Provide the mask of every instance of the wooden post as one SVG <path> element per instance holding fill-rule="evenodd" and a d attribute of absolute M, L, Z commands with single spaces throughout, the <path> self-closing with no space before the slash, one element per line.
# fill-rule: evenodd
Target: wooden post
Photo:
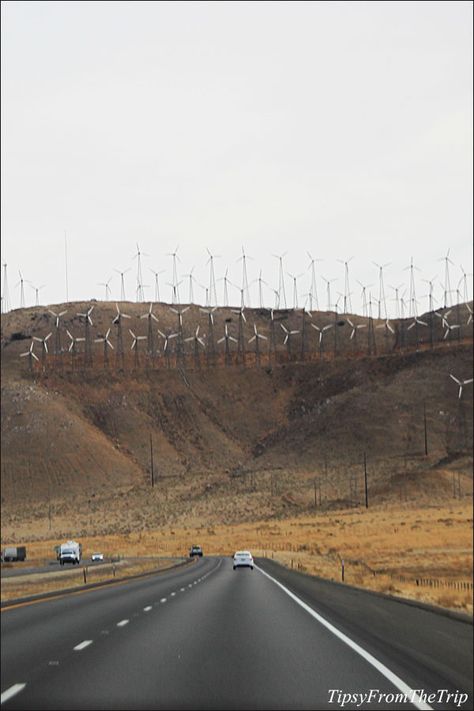
<path fill-rule="evenodd" d="M 152 436 L 150 432 L 150 450 L 151 470 L 151 486 L 154 487 L 154 475 L 153 456 L 153 449 Z"/>
<path fill-rule="evenodd" d="M 365 489 L 365 505 L 367 509 L 368 507 L 368 490 L 367 469 L 367 464 L 366 453 L 364 450 L 364 469 Z"/>
<path fill-rule="evenodd" d="M 344 581 L 344 561 L 345 560 L 341 559 L 341 577 L 343 583 Z"/>

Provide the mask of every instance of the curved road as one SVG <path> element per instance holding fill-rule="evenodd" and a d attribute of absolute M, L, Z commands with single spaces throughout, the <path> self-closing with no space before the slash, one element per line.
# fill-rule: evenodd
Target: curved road
<path fill-rule="evenodd" d="M 257 568 L 233 571 L 230 558 L 202 558 L 185 567 L 141 579 L 2 609 L 2 705 L 7 709 L 355 709 L 443 709 L 472 708 L 472 624 L 443 615 L 289 571 L 269 561 L 259 561 Z"/>

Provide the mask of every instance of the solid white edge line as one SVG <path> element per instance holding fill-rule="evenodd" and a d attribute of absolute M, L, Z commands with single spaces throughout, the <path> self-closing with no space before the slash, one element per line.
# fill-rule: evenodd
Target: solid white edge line
<path fill-rule="evenodd" d="M 129 623 L 129 619 L 125 619 L 116 624 L 119 626 L 119 627 L 124 626 Z"/>
<path fill-rule="evenodd" d="M 84 640 L 84 641 L 77 645 L 72 649 L 75 651 L 80 651 L 85 648 L 91 644 L 92 644 L 93 640 Z"/>
<path fill-rule="evenodd" d="M 279 587 L 292 599 L 313 617 L 337 637 L 362 657 L 394 685 L 400 691 L 409 697 L 413 706 L 421 711 L 433 711 L 432 707 L 422 700 L 402 679 L 392 672 L 382 663 L 339 630 L 288 589 L 284 585 L 257 566 L 254 567 Z"/>
<path fill-rule="evenodd" d="M 8 689 L 1 693 L 0 702 L 2 704 L 23 690 L 27 683 L 17 683 L 12 686 Z"/>

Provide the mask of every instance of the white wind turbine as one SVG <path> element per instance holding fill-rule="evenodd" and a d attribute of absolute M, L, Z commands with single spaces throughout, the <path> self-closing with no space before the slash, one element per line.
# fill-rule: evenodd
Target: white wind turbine
<path fill-rule="evenodd" d="M 39 291 L 45 287 L 45 285 L 44 284 L 38 287 L 37 287 L 30 283 L 31 288 L 35 291 L 36 296 L 35 301 L 35 305 L 38 306 L 39 306 Z"/>
<path fill-rule="evenodd" d="M 359 285 L 362 287 L 361 291 L 361 295 L 363 307 L 363 316 L 367 318 L 368 316 L 368 303 L 367 299 L 366 290 L 373 286 L 373 284 L 365 285 L 361 283 L 361 282 L 357 280 Z"/>
<path fill-rule="evenodd" d="M 212 303 L 214 300 L 214 307 L 217 307 L 217 303 L 216 282 L 214 268 L 214 259 L 222 257 L 219 255 L 213 255 L 207 247 L 205 248 L 209 255 L 209 258 L 206 263 L 206 267 L 209 263 L 209 285 L 206 302 L 206 306 L 212 307 Z"/>
<path fill-rule="evenodd" d="M 47 342 L 52 335 L 52 331 L 44 337 L 43 338 L 34 336 L 32 337 L 34 341 L 36 341 L 42 344 L 42 364 L 44 368 L 46 355 L 49 353 L 48 348 Z"/>
<path fill-rule="evenodd" d="M 106 333 L 105 336 L 94 339 L 96 343 L 102 342 L 104 346 L 103 360 L 104 364 L 104 368 L 108 367 L 109 363 L 108 358 L 108 352 L 107 348 L 109 347 L 113 350 L 114 348 L 112 344 L 109 340 L 109 337 L 111 329 L 109 328 Z"/>
<path fill-rule="evenodd" d="M 139 302 L 144 301 L 143 284 L 142 270 L 141 259 L 142 256 L 149 256 L 147 253 L 141 252 L 138 243 L 136 243 L 137 248 L 137 252 L 133 258 L 137 260 L 137 299 Z"/>
<path fill-rule="evenodd" d="M 165 256 L 172 256 L 173 260 L 173 270 L 172 284 L 170 284 L 172 287 L 172 304 L 179 304 L 180 302 L 178 289 L 181 281 L 178 282 L 177 268 L 177 261 L 181 261 L 177 255 L 179 245 L 177 245 L 174 252 L 168 254 Z"/>
<path fill-rule="evenodd" d="M 248 341 L 248 343 L 255 341 L 255 345 L 256 361 L 257 365 L 260 365 L 260 358 L 259 339 L 263 340 L 267 340 L 267 337 L 262 334 L 258 333 L 258 331 L 255 322 L 254 325 L 254 336 L 251 337 Z"/>
<path fill-rule="evenodd" d="M 248 280 L 247 275 L 247 271 L 246 260 L 253 258 L 245 254 L 244 248 L 242 245 L 242 256 L 235 261 L 242 261 L 242 285 L 241 290 L 242 294 L 241 305 L 250 307 L 250 300 Z M 246 297 L 247 301 L 245 304 L 245 298 Z"/>
<path fill-rule="evenodd" d="M 282 255 L 278 255 L 274 254 L 273 256 L 279 260 L 279 275 L 278 298 L 277 296 L 278 303 L 274 308 L 280 308 L 280 304 L 283 296 L 283 306 L 286 310 L 287 306 L 285 288 L 284 278 L 283 263 L 283 258 L 288 252 L 284 252 Z"/>
<path fill-rule="evenodd" d="M 117 326 L 117 339 L 116 362 L 116 366 L 119 367 L 119 366 L 124 367 L 124 355 L 123 338 L 122 323 L 122 319 L 130 319 L 131 317 L 126 314 L 121 312 L 117 303 L 115 304 L 116 308 L 117 314 L 113 319 L 112 324 Z"/>
<path fill-rule="evenodd" d="M 365 328 L 368 326 L 365 324 L 359 324 L 355 325 L 350 319 L 346 317 L 346 320 L 352 329 L 350 337 L 350 340 L 354 339 L 354 343 L 356 342 L 357 338 L 357 333 L 359 329 Z"/>
<path fill-rule="evenodd" d="M 130 267 L 126 269 L 122 271 L 121 271 L 117 269 L 113 269 L 121 276 L 121 296 L 120 298 L 123 303 L 126 299 L 125 292 L 124 278 L 124 274 L 130 271 Z"/>
<path fill-rule="evenodd" d="M 164 339 L 163 352 L 167 359 L 167 363 L 168 369 L 170 366 L 170 352 L 169 341 L 177 337 L 179 333 L 164 333 L 158 329 L 159 335 Z"/>
<path fill-rule="evenodd" d="M 158 318 L 152 312 L 153 304 L 151 301 L 150 303 L 148 312 L 140 316 L 140 319 L 147 319 L 148 323 L 147 340 L 148 340 L 147 344 L 148 356 L 153 359 L 154 355 L 154 337 L 152 325 L 153 320 L 158 323 Z"/>
<path fill-rule="evenodd" d="M 468 318 L 466 322 L 466 325 L 469 325 L 473 320 L 473 312 L 471 307 L 466 301 L 465 306 L 468 311 Z"/>
<path fill-rule="evenodd" d="M 130 349 L 135 351 L 135 368 L 138 368 L 139 364 L 139 350 L 138 345 L 141 340 L 145 340 L 148 338 L 145 336 L 137 336 L 130 328 L 129 331 L 133 339 L 131 347 L 132 348 Z"/>
<path fill-rule="evenodd" d="M 193 336 L 188 337 L 184 339 L 185 342 L 189 342 L 194 341 L 194 359 L 196 367 L 200 368 L 200 361 L 199 346 L 206 348 L 205 343 L 202 337 L 199 336 L 200 326 L 198 325 Z"/>
<path fill-rule="evenodd" d="M 93 324 L 90 314 L 94 308 L 94 305 L 88 309 L 86 313 L 77 313 L 76 315 L 80 317 L 84 318 L 85 336 L 85 365 L 92 365 L 92 354 L 90 336 L 90 328 Z"/>
<path fill-rule="evenodd" d="M 219 344 L 225 341 L 225 364 L 228 365 L 230 361 L 230 352 L 229 341 L 233 341 L 234 343 L 238 343 L 237 339 L 236 339 L 228 333 L 228 326 L 225 322 L 225 332 L 222 338 L 218 339 L 217 343 Z"/>
<path fill-rule="evenodd" d="M 62 349 L 61 346 L 60 323 L 60 318 L 67 313 L 67 310 L 64 310 L 58 313 L 57 313 L 50 309 L 48 309 L 49 313 L 53 315 L 55 319 L 55 355 L 59 355 Z"/>
<path fill-rule="evenodd" d="M 323 349 L 323 339 L 324 335 L 327 331 L 333 327 L 333 324 L 329 324 L 321 328 L 315 324 L 311 323 L 311 325 L 319 334 L 319 347 L 320 355 Z"/>
<path fill-rule="evenodd" d="M 108 301 L 111 294 L 111 290 L 109 285 L 113 277 L 112 278 L 111 276 L 107 282 L 98 283 L 98 285 L 106 287 L 105 288 L 105 301 Z"/>
<path fill-rule="evenodd" d="M 20 354 L 20 357 L 28 357 L 29 361 L 29 370 L 32 371 L 33 369 L 33 359 L 39 362 L 39 360 L 35 353 L 33 351 L 34 345 L 34 341 L 32 340 L 28 351 Z"/>
<path fill-rule="evenodd" d="M 301 278 L 303 275 L 302 273 L 298 275 L 293 275 L 287 272 L 288 276 L 293 280 L 293 309 L 296 310 L 298 309 L 298 304 L 297 283 L 297 279 Z"/>
<path fill-rule="evenodd" d="M 155 275 L 155 289 L 154 300 L 156 303 L 160 302 L 159 280 L 159 275 L 165 272 L 165 270 L 156 271 L 150 268 L 149 268 L 151 272 Z"/>
<path fill-rule="evenodd" d="M 330 279 L 328 279 L 322 275 L 321 274 L 321 278 L 326 282 L 327 302 L 327 311 L 331 311 L 331 305 L 332 307 L 331 301 L 331 297 L 330 286 L 331 282 L 336 281 L 336 278 Z"/>
<path fill-rule="evenodd" d="M 285 327 L 282 323 L 280 325 L 285 334 L 283 345 L 287 345 L 287 350 L 289 357 L 291 354 L 291 336 L 299 334 L 300 330 L 290 330 Z"/>
<path fill-rule="evenodd" d="M 74 337 L 66 328 L 66 332 L 71 342 L 68 349 L 71 354 L 71 364 L 74 369 L 74 364 L 77 353 L 77 343 L 85 341 L 85 337 Z"/>
<path fill-rule="evenodd" d="M 445 261 L 445 282 L 443 286 L 444 290 L 444 308 L 448 307 L 451 304 L 448 304 L 448 294 L 450 297 L 451 291 L 449 271 L 449 264 L 455 265 L 454 263 L 449 257 L 450 248 L 449 248 L 445 257 L 439 259 L 438 261 Z"/>
<path fill-rule="evenodd" d="M 20 308 L 24 308 L 25 304 L 24 287 L 24 281 L 25 281 L 22 275 L 20 269 L 19 271 L 20 279 L 15 286 L 15 288 L 19 286 L 20 286 Z"/>
<path fill-rule="evenodd" d="M 381 305 L 383 304 L 384 308 L 384 312 L 385 320 L 387 317 L 386 303 L 385 294 L 383 276 L 383 269 L 387 268 L 392 263 L 388 263 L 381 265 L 375 262 L 372 263 L 379 268 L 379 294 L 378 305 L 379 303 L 378 310 L 378 319 L 381 319 Z"/>
<path fill-rule="evenodd" d="M 350 298 L 351 295 L 349 281 L 349 270 L 348 265 L 353 258 L 353 256 L 347 260 L 343 260 L 339 259 L 338 262 L 344 264 L 345 268 L 345 276 L 344 289 L 343 304 L 344 314 L 352 313 L 352 306 Z"/>
<path fill-rule="evenodd" d="M 460 380 L 450 373 L 450 377 L 456 382 L 459 387 L 459 390 L 458 399 L 461 399 L 462 395 L 463 388 L 464 386 L 473 382 L 473 378 L 468 379 L 464 380 Z"/>
<path fill-rule="evenodd" d="M 315 263 L 319 261 L 324 261 L 321 259 L 314 259 L 308 251 L 307 254 L 311 261 L 307 269 L 311 269 L 311 284 L 309 294 L 309 310 L 313 312 L 313 300 L 314 298 L 315 307 L 319 312 L 319 306 L 317 290 L 316 271 L 315 267 Z"/>

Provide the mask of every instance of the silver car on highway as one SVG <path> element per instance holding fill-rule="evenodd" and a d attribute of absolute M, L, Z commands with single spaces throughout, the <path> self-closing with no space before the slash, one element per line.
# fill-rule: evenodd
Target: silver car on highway
<path fill-rule="evenodd" d="M 254 564 L 253 557 L 249 551 L 236 551 L 233 557 L 233 568 L 234 570 L 239 567 L 249 567 L 253 571 Z"/>

